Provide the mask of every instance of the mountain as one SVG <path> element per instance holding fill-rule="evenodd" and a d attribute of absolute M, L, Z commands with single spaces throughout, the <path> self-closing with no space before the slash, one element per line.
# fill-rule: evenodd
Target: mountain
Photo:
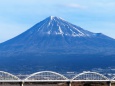
<path fill-rule="evenodd" d="M 16 55 L 32 53 L 34 54 L 49 53 L 54 53 L 59 54 L 57 53 L 67 54 L 71 53 L 76 54 L 95 54 L 99 53 L 106 54 L 114 54 L 115 48 L 115 39 L 113 39 L 101 33 L 95 33 L 85 30 L 78 26 L 72 24 L 66 21 L 61 18 L 51 16 L 38 23 L 25 32 L 16 37 L 5 42 L 1 44 L 0 45 L 0 54 L 2 55 L 6 55 L 7 52 L 7 55 Z"/>
<path fill-rule="evenodd" d="M 85 30 L 82 28 L 66 21 L 61 18 L 51 16 L 38 23 L 23 33 L 11 39 L 0 44 L 0 70 L 15 73 L 31 73 L 39 71 L 48 70 L 57 71 L 55 72 L 60 72 L 66 71 L 64 72 L 71 71 L 77 71 L 90 70 L 94 68 L 106 68 L 115 67 L 114 60 L 115 62 L 115 39 L 109 37 L 101 33 L 95 33 Z"/>

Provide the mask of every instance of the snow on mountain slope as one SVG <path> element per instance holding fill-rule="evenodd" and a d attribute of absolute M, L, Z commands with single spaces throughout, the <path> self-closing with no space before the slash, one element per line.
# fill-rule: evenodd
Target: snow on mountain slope
<path fill-rule="evenodd" d="M 61 19 L 61 18 L 51 16 L 47 18 L 41 22 L 35 25 L 32 29 L 34 28 L 36 34 L 36 31 L 40 34 L 57 35 L 62 35 L 63 37 L 63 35 L 67 36 L 71 36 L 76 37 L 76 36 L 80 37 L 80 36 L 84 37 L 89 36 L 95 34 L 88 31 L 84 30 L 81 28 L 70 23 L 66 21 Z"/>
<path fill-rule="evenodd" d="M 33 53 L 38 53 L 36 54 L 43 53 L 64 53 L 85 54 L 102 53 L 114 53 L 115 47 L 115 40 L 107 36 L 100 33 L 95 33 L 85 30 L 78 26 L 72 24 L 68 22 L 61 18 L 51 16 L 38 23 L 29 29 L 25 32 L 12 39 L 9 40 L 1 44 L 0 45 L 0 53 L 1 51 L 4 55 L 4 51 L 5 52 L 12 54 L 16 53 L 20 54 L 25 53 L 27 54 L 32 52 Z"/>

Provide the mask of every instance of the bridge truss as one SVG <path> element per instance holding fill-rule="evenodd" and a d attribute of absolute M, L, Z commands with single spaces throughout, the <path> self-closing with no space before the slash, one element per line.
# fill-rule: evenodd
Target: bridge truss
<path fill-rule="evenodd" d="M 50 71 L 40 71 L 42 72 L 37 72 L 33 74 L 32 74 L 25 79 L 26 83 L 28 80 L 29 82 L 32 81 L 30 82 L 35 81 L 41 81 L 39 82 L 47 81 L 51 81 L 49 82 L 53 81 L 57 82 L 56 81 L 58 82 L 59 81 L 68 81 L 68 78 L 58 73 Z"/>
<path fill-rule="evenodd" d="M 26 79 L 21 79 L 14 75 L 7 72 L 1 71 L 0 72 L 0 82 L 70 82 L 85 81 L 115 81 L 115 77 L 111 79 L 110 79 L 103 75 L 99 73 L 95 72 L 89 72 L 91 71 L 81 73 L 76 75 L 71 79 L 69 79 L 63 75 L 52 71 L 43 71 L 34 73 L 25 78 Z"/>
<path fill-rule="evenodd" d="M 71 80 L 74 81 L 109 81 L 109 79 L 105 76 L 101 74 L 94 72 L 87 71 L 89 72 L 84 72 L 77 75 Z"/>
<path fill-rule="evenodd" d="M 1 71 L 0 72 L 0 82 L 6 82 L 4 81 L 9 82 L 16 81 L 16 82 L 20 80 L 17 76 L 16 76 L 7 72 Z"/>

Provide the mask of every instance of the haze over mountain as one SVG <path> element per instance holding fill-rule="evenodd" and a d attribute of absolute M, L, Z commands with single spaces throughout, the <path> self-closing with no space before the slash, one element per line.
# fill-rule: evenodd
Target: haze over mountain
<path fill-rule="evenodd" d="M 14 71 L 18 72 L 23 71 L 23 72 L 28 71 L 33 72 L 31 71 L 45 70 L 72 71 L 78 69 L 92 68 L 99 67 L 106 67 L 115 66 L 114 64 L 114 60 L 115 60 L 113 55 L 115 54 L 115 39 L 109 37 L 101 33 L 95 33 L 85 30 L 82 28 L 66 21 L 61 18 L 51 16 L 38 23 L 23 33 L 14 38 L 0 44 L 0 61 L 1 61 L 0 65 L 0 69 L 3 70 Z M 111 58 L 110 60 L 110 56 L 112 56 Z M 98 61 L 98 65 L 97 63 L 96 61 Z"/>

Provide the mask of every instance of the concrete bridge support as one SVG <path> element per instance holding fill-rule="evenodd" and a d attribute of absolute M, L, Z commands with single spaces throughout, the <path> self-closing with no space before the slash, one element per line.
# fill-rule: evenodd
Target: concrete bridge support
<path fill-rule="evenodd" d="M 109 81 L 107 82 L 108 86 L 111 86 L 111 81 Z"/>
<path fill-rule="evenodd" d="M 69 81 L 68 83 L 67 81 L 67 86 L 71 86 L 71 81 Z"/>
<path fill-rule="evenodd" d="M 19 82 L 20 86 L 24 86 L 24 82 L 20 82 L 20 84 Z"/>

